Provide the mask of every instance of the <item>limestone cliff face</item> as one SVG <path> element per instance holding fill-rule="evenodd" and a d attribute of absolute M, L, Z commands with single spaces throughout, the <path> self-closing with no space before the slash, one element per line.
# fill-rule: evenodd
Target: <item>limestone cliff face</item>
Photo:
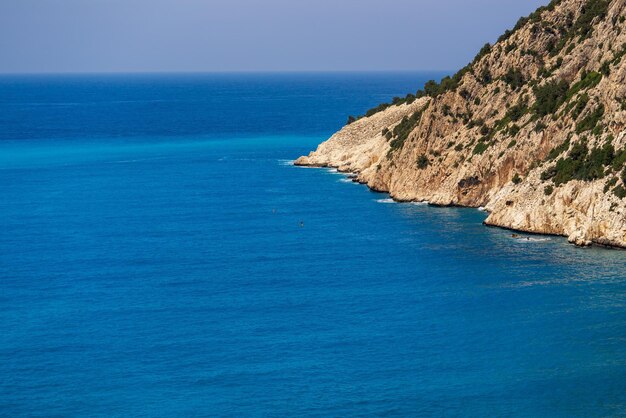
<path fill-rule="evenodd" d="M 495 45 L 484 48 L 474 61 L 455 76 L 427 86 L 424 92 L 412 95 L 346 126 L 308 156 L 299 158 L 297 165 L 330 166 L 357 174 L 357 179 L 375 190 L 386 191 L 399 201 L 427 201 L 439 205 L 484 206 L 491 213 L 485 223 L 524 231 L 564 235 L 578 245 L 597 243 L 626 248 L 626 57 L 626 0 L 556 0 L 519 22 L 513 32 L 506 32 Z"/>

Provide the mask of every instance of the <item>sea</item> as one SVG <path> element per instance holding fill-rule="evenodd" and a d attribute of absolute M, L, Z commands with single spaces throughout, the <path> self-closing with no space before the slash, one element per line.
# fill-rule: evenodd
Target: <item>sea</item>
<path fill-rule="evenodd" d="M 397 203 L 329 169 L 298 168 L 291 163 L 343 126 L 346 119 L 395 96 L 403 96 L 443 73 L 306 73 L 7 75 L 0 77 L 0 416 L 13 417 L 402 417 L 451 416 L 562 417 L 626 416 L 626 252 L 601 248 L 578 249 L 560 237 L 530 236 L 514 239 L 511 232 L 482 225 L 487 214 L 476 209 L 431 207 L 425 204 Z"/>

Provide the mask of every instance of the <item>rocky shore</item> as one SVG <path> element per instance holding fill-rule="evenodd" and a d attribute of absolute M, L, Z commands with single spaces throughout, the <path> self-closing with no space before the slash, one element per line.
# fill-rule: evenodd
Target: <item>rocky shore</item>
<path fill-rule="evenodd" d="M 397 201 L 427 201 L 435 205 L 455 205 L 485 208 L 489 213 L 486 224 L 527 232 L 566 236 L 570 242 L 583 246 L 595 244 L 626 248 L 626 59 L 626 0 L 556 0 L 519 22 L 515 29 L 504 34 L 494 46 L 486 45 L 473 62 L 456 74 L 437 83 L 428 83 L 424 90 L 375 109 L 348 124 L 308 155 L 297 159 L 295 165 L 330 167 L 355 174 L 355 180 L 377 191 L 387 192 Z"/>

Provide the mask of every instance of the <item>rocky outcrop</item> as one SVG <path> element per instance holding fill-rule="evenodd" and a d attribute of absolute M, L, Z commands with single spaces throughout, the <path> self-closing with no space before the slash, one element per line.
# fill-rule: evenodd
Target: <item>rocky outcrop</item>
<path fill-rule="evenodd" d="M 346 126 L 308 155 L 295 161 L 297 165 L 328 166 L 356 174 L 359 181 L 378 191 L 387 191 L 398 201 L 427 201 L 439 205 L 483 206 L 490 212 L 486 224 L 531 232 L 563 235 L 578 245 L 600 244 L 626 248 L 626 58 L 626 0 L 556 0 L 519 22 L 514 31 L 505 33 L 495 45 L 485 47 L 473 62 L 453 77 L 438 83 L 428 83 L 424 90 L 376 110 Z"/>
<path fill-rule="evenodd" d="M 405 103 L 398 106 L 391 107 L 384 112 L 380 112 L 368 118 L 362 118 L 348 125 L 334 135 L 327 141 L 319 145 L 318 149 L 307 157 L 301 157 L 295 161 L 295 165 L 300 165 L 324 167 L 330 166 L 344 172 L 360 173 L 359 179 L 367 178 L 368 174 L 374 175 L 379 164 L 385 160 L 390 148 L 388 139 L 382 134 L 383 130 L 395 127 L 405 116 L 418 110 L 428 99 L 422 99 L 409 104 Z"/>

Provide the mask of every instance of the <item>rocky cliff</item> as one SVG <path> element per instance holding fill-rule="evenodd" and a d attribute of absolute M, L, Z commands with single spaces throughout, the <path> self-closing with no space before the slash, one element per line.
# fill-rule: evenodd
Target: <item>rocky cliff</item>
<path fill-rule="evenodd" d="M 563 235 L 578 245 L 601 244 L 626 248 L 626 37 L 626 0 L 556 0 L 519 21 L 513 30 L 506 32 L 495 45 L 485 45 L 473 62 L 451 77 L 427 83 L 424 89 L 368 111 L 365 116 L 352 121 L 309 155 L 296 160 L 297 165 L 328 166 L 356 174 L 359 181 L 378 191 L 387 191 L 398 201 L 428 201 L 433 204 L 484 207 L 490 212 L 486 224 L 523 231 Z"/>

